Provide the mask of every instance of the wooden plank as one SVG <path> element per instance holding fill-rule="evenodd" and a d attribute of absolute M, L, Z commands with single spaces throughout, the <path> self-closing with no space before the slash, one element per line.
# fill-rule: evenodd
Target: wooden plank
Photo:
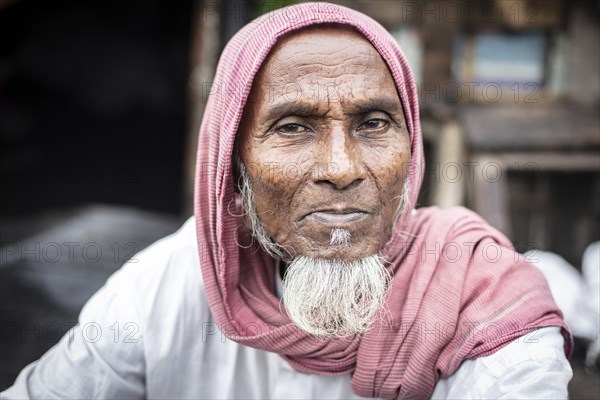
<path fill-rule="evenodd" d="M 461 112 L 460 121 L 464 124 L 465 136 L 468 147 L 474 151 L 504 151 L 508 150 L 521 151 L 563 150 L 596 151 L 600 150 L 600 115 L 597 110 L 557 105 L 516 104 L 499 106 L 475 106 L 467 107 Z"/>
<path fill-rule="evenodd" d="M 204 1 L 199 1 L 195 5 L 192 17 L 192 32 L 190 52 L 190 66 L 188 108 L 188 125 L 186 142 L 184 189 L 184 215 L 193 215 L 193 204 L 198 134 L 208 95 L 213 79 L 219 52 L 220 41 L 219 37 L 220 19 L 218 3 L 211 4 Z"/>
<path fill-rule="evenodd" d="M 512 234 L 512 228 L 510 220 L 508 200 L 508 181 L 506 175 L 493 175 L 478 173 L 474 175 L 474 182 L 468 186 L 469 194 L 471 199 L 472 208 L 489 223 L 504 233 L 510 238 Z M 477 161 L 484 165 L 501 165 L 501 161 L 495 158 L 479 157 Z"/>
<path fill-rule="evenodd" d="M 432 189 L 432 203 L 442 208 L 447 208 L 464 204 L 465 197 L 466 177 L 464 171 L 464 150 L 461 132 L 459 127 L 454 121 L 443 126 L 438 142 L 436 144 L 434 166 L 435 170 L 440 172 L 436 174 L 436 183 Z"/>
<path fill-rule="evenodd" d="M 600 171 L 600 153 L 594 152 L 504 152 L 500 153 L 478 153 L 474 156 L 475 162 L 481 162 L 492 157 L 506 169 L 529 172 L 542 171 L 576 172 L 581 171 Z"/>

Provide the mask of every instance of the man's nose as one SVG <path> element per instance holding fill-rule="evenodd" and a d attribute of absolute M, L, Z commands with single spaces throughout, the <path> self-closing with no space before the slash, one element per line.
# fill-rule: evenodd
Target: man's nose
<path fill-rule="evenodd" d="M 361 155 L 359 149 L 357 148 L 358 144 L 353 142 L 344 129 L 336 129 L 330 133 L 320 149 L 322 156 L 320 158 L 323 162 L 317 177 L 317 183 L 327 183 L 341 190 L 358 184 L 366 178 L 366 172 L 361 159 Z"/>

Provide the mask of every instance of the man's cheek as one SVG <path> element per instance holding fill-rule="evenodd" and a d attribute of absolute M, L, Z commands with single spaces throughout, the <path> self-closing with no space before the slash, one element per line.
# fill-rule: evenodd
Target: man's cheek
<path fill-rule="evenodd" d="M 381 186 L 383 189 L 382 197 L 398 200 L 402 194 L 405 183 L 408 178 L 408 172 L 407 168 L 404 168 L 404 163 L 391 162 L 389 169 L 384 173 L 385 179 L 385 183 Z M 392 201 L 393 203 L 397 203 L 397 201 Z"/>

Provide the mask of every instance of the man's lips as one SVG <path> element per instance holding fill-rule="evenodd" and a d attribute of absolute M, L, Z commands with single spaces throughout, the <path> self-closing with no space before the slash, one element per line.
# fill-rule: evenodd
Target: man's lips
<path fill-rule="evenodd" d="M 304 218 L 310 221 L 310 220 L 324 224 L 331 225 L 336 225 L 347 224 L 357 222 L 367 217 L 369 213 L 361 210 L 350 208 L 337 208 L 333 209 L 327 209 L 315 211 L 307 214 Z"/>

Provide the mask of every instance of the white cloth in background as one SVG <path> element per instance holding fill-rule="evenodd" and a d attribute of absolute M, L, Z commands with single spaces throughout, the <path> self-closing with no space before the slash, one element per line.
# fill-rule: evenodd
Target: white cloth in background
<path fill-rule="evenodd" d="M 582 259 L 582 271 L 585 287 L 584 303 L 582 306 L 589 310 L 595 329 L 595 337 L 589 346 L 586 357 L 586 366 L 593 369 L 600 357 L 600 241 L 596 241 L 589 245 L 585 250 Z"/>
<path fill-rule="evenodd" d="M 303 374 L 294 370 L 278 355 L 240 345 L 226 338 L 213 321 L 203 291 L 194 221 L 191 217 L 178 232 L 157 242 L 139 254 L 110 278 L 106 285 L 91 298 L 81 312 L 79 324 L 66 334 L 61 341 L 40 359 L 23 370 L 12 387 L 0 394 L 0 399 L 52 398 L 75 399 L 151 398 L 204 399 L 245 398 L 344 399 L 359 398 L 352 392 L 349 375 L 330 377 Z M 558 327 L 548 327 L 532 332 L 489 356 L 465 361 L 453 376 L 439 382 L 435 388 L 432 398 L 489 399 L 510 398 L 567 399 L 567 384 L 573 375 L 563 351 L 563 340 Z"/>
<path fill-rule="evenodd" d="M 586 282 L 579 271 L 561 256 L 555 253 L 537 250 L 532 250 L 525 253 L 526 259 L 540 269 L 547 281 L 552 294 L 556 303 L 563 312 L 565 321 L 574 336 L 594 340 L 598 334 L 597 312 L 589 305 L 593 304 L 594 299 L 589 297 Z"/>

